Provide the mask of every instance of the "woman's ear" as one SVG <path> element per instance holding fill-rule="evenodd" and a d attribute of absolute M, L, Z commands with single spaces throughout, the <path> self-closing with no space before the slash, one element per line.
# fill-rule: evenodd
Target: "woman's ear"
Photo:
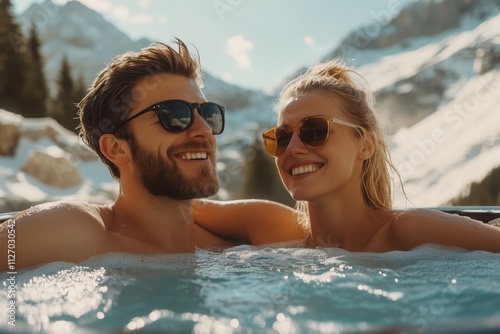
<path fill-rule="evenodd" d="M 376 139 L 375 134 L 371 131 L 365 133 L 362 138 L 362 145 L 361 149 L 359 153 L 359 158 L 363 160 L 367 160 L 372 157 L 374 153 L 376 145 Z"/>
<path fill-rule="evenodd" d="M 118 138 L 112 134 L 103 134 L 99 140 L 99 147 L 102 153 L 107 159 L 115 164 L 115 165 L 120 166 L 130 162 L 132 158 L 130 149 L 128 143 L 124 140 Z"/>

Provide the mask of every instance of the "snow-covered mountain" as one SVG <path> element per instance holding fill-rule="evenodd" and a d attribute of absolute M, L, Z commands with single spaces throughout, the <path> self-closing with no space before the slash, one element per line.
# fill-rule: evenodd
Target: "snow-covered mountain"
<path fill-rule="evenodd" d="M 117 28 L 100 14 L 77 1 L 69 1 L 63 5 L 59 5 L 50 0 L 46 0 L 42 3 L 34 3 L 21 14 L 18 20 L 23 32 L 27 36 L 33 21 L 36 25 L 41 43 L 41 51 L 45 62 L 44 69 L 51 88 L 55 90 L 55 82 L 61 66 L 62 60 L 65 56 L 71 68 L 74 79 L 82 78 L 86 86 L 90 85 L 97 75 L 114 57 L 127 51 L 138 51 L 154 42 L 144 38 L 135 41 Z M 246 106 L 253 98 L 267 98 L 262 92 L 245 89 L 225 82 L 205 72 L 204 77 L 207 98 L 225 105 L 230 110 Z"/>
<path fill-rule="evenodd" d="M 422 0 L 411 2 L 401 10 L 399 14 L 389 19 L 389 10 L 374 13 L 372 19 L 363 26 L 352 31 L 343 41 L 324 57 L 324 59 L 341 58 L 348 64 L 357 67 L 370 85 L 380 109 L 390 118 L 393 130 L 411 125 L 421 120 L 435 111 L 446 96 L 446 92 L 448 85 L 471 77 L 474 73 L 472 64 L 476 57 L 476 51 L 491 43 L 499 44 L 499 41 L 493 42 L 496 30 L 490 31 L 490 35 L 475 42 L 470 40 L 475 36 L 472 31 L 482 24 L 500 13 L 500 0 L 483 0 L 479 1 L 467 0 Z M 441 53 L 442 41 L 451 46 Z"/>
<path fill-rule="evenodd" d="M 57 76 L 60 70 L 62 59 L 66 57 L 71 68 L 74 79 L 81 77 L 86 84 L 90 84 L 99 72 L 113 57 L 126 51 L 136 51 L 152 43 L 145 39 L 135 41 L 118 29 L 100 14 L 76 1 L 71 1 L 61 6 L 49 0 L 42 3 L 34 3 L 21 14 L 18 20 L 26 37 L 33 22 L 36 26 L 41 43 L 41 50 L 45 63 L 45 72 L 48 80 L 53 88 Z"/>
<path fill-rule="evenodd" d="M 350 49 L 358 69 L 369 84 L 376 97 L 378 112 L 395 134 L 391 138 L 393 156 L 403 179 L 408 198 L 418 206 L 432 206 L 445 204 L 458 195 L 466 192 L 470 183 L 480 181 L 494 168 L 500 165 L 500 63 L 500 1 L 426 1 L 414 3 L 407 7 L 382 30 L 380 39 L 371 41 L 365 48 Z M 417 123 L 406 127 L 404 122 L 399 122 L 398 115 L 410 114 Z M 454 13 L 459 17 L 445 19 L 443 27 L 439 27 L 440 13 Z M 349 50 L 347 39 L 330 56 L 337 56 L 343 50 Z M 412 34 L 404 27 L 409 24 L 417 26 Z M 399 205 L 405 205 L 403 198 L 398 196 Z M 421 17 L 430 17 L 428 24 Z"/>
<path fill-rule="evenodd" d="M 402 176 L 407 196 L 415 206 L 436 206 L 444 204 L 465 191 L 471 182 L 480 181 L 487 173 L 500 164 L 500 0 L 427 0 L 410 3 L 390 19 L 379 16 L 351 33 L 324 58 L 344 57 L 346 64 L 354 65 L 367 81 L 376 98 L 376 109 L 389 132 L 394 161 Z M 114 27 L 101 16 L 77 2 L 69 2 L 63 6 L 57 6 L 48 1 L 38 7 L 30 7 L 19 20 L 23 23 L 38 10 L 46 10 L 52 17 L 39 27 L 43 47 L 42 52 L 47 60 L 46 69 L 49 78 L 54 78 L 62 57 L 66 54 L 73 68 L 80 73 L 89 73 L 90 80 L 114 56 L 126 50 L 136 50 L 149 44 L 149 40 L 133 41 Z M 231 198 L 232 192 L 241 185 L 244 167 L 254 156 L 251 145 L 263 127 L 273 126 L 276 116 L 272 107 L 273 98 L 261 92 L 247 90 L 226 83 L 206 73 L 204 93 L 211 99 L 225 104 L 228 108 L 226 132 L 219 137 L 219 171 L 224 189 L 220 194 L 220 198 Z M 20 196 L 28 190 L 39 195 L 38 199 L 55 198 L 55 191 L 46 189 L 39 182 L 24 174 L 21 169 L 31 150 L 38 145 L 42 150 L 55 143 L 46 140 L 36 141 L 22 137 L 20 149 L 13 158 L 0 157 L 0 189 L 0 197 Z M 108 194 L 114 181 L 109 176 L 93 177 L 72 189 L 81 196 L 98 193 L 100 183 Z M 78 166 L 109 175 L 106 169 L 82 162 Z M 398 206 L 409 205 L 399 193 L 395 198 Z M 60 193 L 67 196 L 69 188 Z"/>
<path fill-rule="evenodd" d="M 434 113 L 412 127 L 398 131 L 392 138 L 392 150 L 394 160 L 403 179 L 406 192 L 413 203 L 419 206 L 433 206 L 445 203 L 467 191 L 467 186 L 482 179 L 494 168 L 500 165 L 500 65 L 497 68 L 480 75 L 475 75 L 468 79 L 450 86 L 445 93 L 454 95 L 452 99 L 442 102 Z M 496 19 L 496 26 L 500 28 L 500 15 Z M 404 205 L 402 198 L 399 204 Z"/>

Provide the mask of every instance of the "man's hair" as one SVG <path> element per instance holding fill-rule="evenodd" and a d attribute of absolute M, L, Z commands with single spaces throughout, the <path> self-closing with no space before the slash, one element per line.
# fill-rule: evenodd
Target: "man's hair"
<path fill-rule="evenodd" d="M 106 133 L 114 133 L 118 138 L 128 139 L 132 137 L 128 125 L 124 125 L 114 132 L 118 124 L 128 117 L 132 110 L 144 99 L 147 92 L 158 84 L 154 76 L 160 74 L 168 74 L 179 75 L 196 80 L 199 86 L 203 87 L 199 54 L 190 54 L 188 47 L 177 37 L 175 41 L 178 47 L 178 52 L 170 46 L 160 42 L 156 42 L 138 52 L 127 52 L 114 58 L 97 76 L 87 94 L 78 104 L 80 120 L 80 136 L 87 145 L 98 154 L 100 158 L 107 166 L 113 176 L 118 179 L 120 175 L 118 168 L 102 154 L 99 145 L 99 138 Z"/>

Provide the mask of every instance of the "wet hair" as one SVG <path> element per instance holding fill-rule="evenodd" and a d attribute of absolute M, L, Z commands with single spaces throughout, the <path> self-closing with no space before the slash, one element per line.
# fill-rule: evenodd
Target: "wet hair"
<path fill-rule="evenodd" d="M 365 205 L 370 208 L 383 209 L 392 209 L 392 182 L 389 168 L 400 178 L 392 162 L 387 144 L 373 108 L 373 99 L 369 91 L 354 80 L 363 78 L 353 70 L 347 67 L 340 61 L 336 59 L 330 61 L 316 64 L 309 68 L 306 72 L 284 84 L 277 106 L 281 112 L 289 100 L 315 90 L 323 91 L 331 95 L 342 113 L 353 123 L 358 125 L 364 130 L 353 129 L 360 137 L 373 134 L 375 141 L 374 151 L 371 157 L 363 162 L 362 175 L 362 192 Z M 297 206 L 302 212 L 307 212 L 307 206 L 305 202 L 298 201 Z"/>
<path fill-rule="evenodd" d="M 128 124 L 121 127 L 115 131 L 118 124 L 128 117 L 132 110 L 143 100 L 148 89 L 152 89 L 158 82 L 154 75 L 163 74 L 179 75 L 196 80 L 201 89 L 203 85 L 199 55 L 191 54 L 187 46 L 180 39 L 176 38 L 175 42 L 178 47 L 178 51 L 166 44 L 159 42 L 154 43 L 138 52 L 127 52 L 114 58 L 97 76 L 87 94 L 78 104 L 80 121 L 79 134 L 82 139 L 100 158 L 107 166 L 111 173 L 118 180 L 120 176 L 119 169 L 102 154 L 99 145 L 99 138 L 106 133 L 113 133 L 119 138 L 128 139 L 132 137 Z"/>

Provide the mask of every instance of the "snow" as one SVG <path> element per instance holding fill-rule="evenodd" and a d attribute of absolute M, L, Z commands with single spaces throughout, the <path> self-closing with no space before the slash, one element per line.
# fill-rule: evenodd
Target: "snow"
<path fill-rule="evenodd" d="M 464 21 L 461 27 L 433 37 L 415 38 L 405 52 L 399 45 L 376 51 L 368 50 L 358 56 L 363 64 L 363 59 L 378 58 L 374 62 L 361 65 L 358 70 L 368 82 L 373 92 L 384 89 L 392 90 L 396 93 L 407 93 L 413 89 L 412 84 L 404 81 L 413 77 L 426 80 L 432 80 L 436 69 L 444 70 L 447 74 L 445 91 L 442 98 L 437 95 L 418 96 L 419 101 L 438 103 L 435 112 L 410 128 L 400 130 L 390 138 L 393 158 L 402 177 L 406 194 L 411 203 L 417 206 L 437 206 L 449 203 L 450 200 L 466 192 L 469 184 L 482 180 L 492 169 L 500 165 L 500 93 L 500 71 L 494 70 L 478 76 L 474 70 L 475 59 L 475 50 L 488 44 L 495 44 L 500 34 L 500 15 L 497 15 L 480 24 L 469 19 Z M 396 206 L 407 206 L 406 200 L 399 189 L 395 198 Z M 469 31 L 463 27 L 474 27 Z"/>
<path fill-rule="evenodd" d="M 363 76 L 369 83 L 374 92 L 393 83 L 412 76 L 429 66 L 444 62 L 449 63 L 457 53 L 468 48 L 476 48 L 494 40 L 499 35 L 500 15 L 497 15 L 480 24 L 475 21 L 474 25 L 465 20 L 463 24 L 458 28 L 444 32 L 438 35 L 430 37 L 420 37 L 405 41 L 407 45 L 403 46 L 399 44 L 378 50 L 360 50 L 354 54 L 355 58 L 352 62 Z M 473 67 L 467 65 L 466 69 L 471 76 Z M 469 26 L 474 26 L 474 30 L 464 30 Z M 453 63 L 453 70 L 457 72 L 456 63 Z"/>
<path fill-rule="evenodd" d="M 94 202 L 107 203 L 111 201 L 118 190 L 118 184 L 111 176 L 104 164 L 98 160 L 86 161 L 72 160 L 78 167 L 85 181 L 80 185 L 62 189 L 50 186 L 43 183 L 23 172 L 22 168 L 34 150 L 43 151 L 53 156 L 68 155 L 55 142 L 45 137 L 35 140 L 21 137 L 14 156 L 0 156 L 0 197 L 22 198 L 30 202 L 50 201 L 60 199 L 72 199 L 85 200 Z M 47 120 L 24 119 L 22 125 L 32 130 L 44 130 L 47 124 Z M 78 136 L 60 132 L 58 137 L 70 142 L 78 141 Z M 0 109 L 0 119 L 10 117 L 12 114 Z"/>
<path fill-rule="evenodd" d="M 500 98 L 498 91 L 500 87 L 500 70 L 496 70 L 472 78 L 457 92 L 454 100 L 444 104 L 432 115 L 410 128 L 399 131 L 391 138 L 393 149 L 393 158 L 403 179 L 406 193 L 412 202 L 418 206 L 432 206 L 441 205 L 460 194 L 466 189 L 466 185 L 481 180 L 494 168 L 500 165 L 500 113 L 498 109 Z"/>

